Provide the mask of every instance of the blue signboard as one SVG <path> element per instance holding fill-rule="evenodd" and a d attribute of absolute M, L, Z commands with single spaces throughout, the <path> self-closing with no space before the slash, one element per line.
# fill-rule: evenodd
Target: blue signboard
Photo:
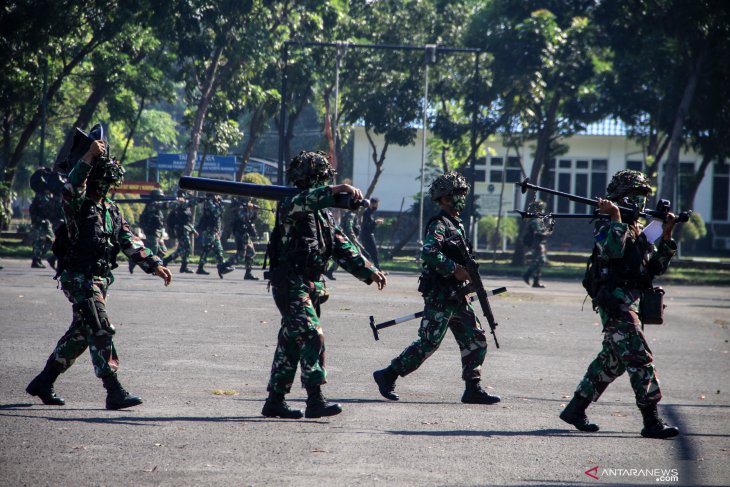
<path fill-rule="evenodd" d="M 236 156 L 207 155 L 203 167 L 203 173 L 233 173 L 236 169 Z M 185 169 L 187 154 L 179 154 L 161 153 L 157 155 L 156 166 L 158 170 L 182 171 Z M 196 161 L 194 170 L 197 171 L 200 166 L 201 156 L 198 155 Z"/>

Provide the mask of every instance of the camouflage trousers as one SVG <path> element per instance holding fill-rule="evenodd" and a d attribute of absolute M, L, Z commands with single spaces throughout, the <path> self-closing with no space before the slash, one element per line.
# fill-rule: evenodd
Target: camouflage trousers
<path fill-rule="evenodd" d="M 617 288 L 611 294 L 617 298 L 617 308 L 610 317 L 605 307 L 599 306 L 598 311 L 602 321 L 604 337 L 601 350 L 588 367 L 586 373 L 575 392 L 596 402 L 608 385 L 625 372 L 629 375 L 630 383 L 635 395 L 636 404 L 640 407 L 656 404 L 661 400 L 661 391 L 651 352 L 644 335 L 638 313 L 640 291 Z"/>
<path fill-rule="evenodd" d="M 391 365 L 401 376 L 406 376 L 420 367 L 439 347 L 446 333 L 447 329 L 451 329 L 461 352 L 462 372 L 462 378 L 466 381 L 480 380 L 481 374 L 481 368 L 487 352 L 487 344 L 486 335 L 475 315 L 472 305 L 466 301 L 459 303 L 450 303 L 442 306 L 426 301 L 424 313 L 418 332 L 419 338 L 406 348 L 399 356 L 392 360 Z"/>
<path fill-rule="evenodd" d="M 206 263 L 208 256 L 211 252 L 215 255 L 216 262 L 220 265 L 224 265 L 224 254 L 219 232 L 212 230 L 203 230 L 201 234 L 202 249 L 200 254 L 199 267 L 202 268 Z"/>
<path fill-rule="evenodd" d="M 545 265 L 546 261 L 546 247 L 544 243 L 540 243 L 532 248 L 532 262 L 524 274 L 529 277 L 535 276 L 539 279 L 542 273 L 542 269 Z"/>
<path fill-rule="evenodd" d="M 236 244 L 236 253 L 231 260 L 232 263 L 237 264 L 243 261 L 247 270 L 251 270 L 253 267 L 254 258 L 256 254 L 255 248 L 253 244 L 253 241 L 248 234 L 238 234 L 234 233 Z"/>
<path fill-rule="evenodd" d="M 113 342 L 114 328 L 110 323 L 106 314 L 105 300 L 108 287 L 113 281 L 113 277 L 101 277 L 95 276 L 88 280 L 83 274 L 66 271 L 60 277 L 62 290 L 73 306 L 73 315 L 72 322 L 68 330 L 58 342 L 51 356 L 58 371 L 63 372 L 70 368 L 77 358 L 88 348 L 96 376 L 101 378 L 116 372 L 119 366 L 119 359 Z M 84 303 L 91 298 L 101 325 L 100 327 L 85 311 Z"/>
<path fill-rule="evenodd" d="M 319 304 L 326 293 L 323 282 L 309 282 L 296 278 L 291 278 L 286 285 L 273 287 L 273 297 L 282 317 L 268 386 L 266 390 L 288 395 L 293 384 L 298 364 L 301 364 L 301 380 L 303 387 L 326 384 L 325 353 L 324 338 L 319 319 Z"/>
<path fill-rule="evenodd" d="M 145 246 L 149 249 L 152 255 L 156 255 L 162 258 L 167 251 L 167 249 L 163 237 L 163 229 L 158 229 L 150 232 L 145 231 L 146 238 L 145 242 Z"/>
<path fill-rule="evenodd" d="M 182 261 L 186 264 L 192 251 L 191 239 L 190 238 L 190 233 L 186 231 L 178 232 L 177 243 L 177 247 L 174 252 L 167 257 L 168 262 L 174 261 L 177 257 L 181 257 Z"/>
<path fill-rule="evenodd" d="M 33 225 L 32 232 L 33 243 L 32 246 L 33 258 L 39 260 L 43 259 L 50 248 L 54 238 L 54 234 L 51 222 L 48 220 L 44 220 L 39 224 Z"/>

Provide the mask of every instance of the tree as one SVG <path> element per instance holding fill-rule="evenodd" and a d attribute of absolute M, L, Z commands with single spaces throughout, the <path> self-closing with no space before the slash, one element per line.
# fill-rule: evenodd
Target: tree
<path fill-rule="evenodd" d="M 530 176 L 531 180 L 538 182 L 547 161 L 564 148 L 557 142 L 560 138 L 568 136 L 600 116 L 596 104 L 595 82 L 601 51 L 595 46 L 595 31 L 590 19 L 594 2 L 586 0 L 568 3 L 557 1 L 528 1 L 517 3 L 504 0 L 492 0 L 474 16 L 466 36 L 468 45 L 480 47 L 489 53 L 495 96 L 504 122 L 510 124 L 517 122 L 525 136 L 537 141 Z M 522 222 L 512 264 L 523 265 L 524 259 L 523 235 L 527 229 L 526 222 Z"/>

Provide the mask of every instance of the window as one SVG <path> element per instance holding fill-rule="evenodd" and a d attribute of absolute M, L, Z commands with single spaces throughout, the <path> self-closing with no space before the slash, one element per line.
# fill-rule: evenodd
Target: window
<path fill-rule="evenodd" d="M 517 157 L 509 157 L 507 160 L 506 167 L 504 167 L 504 158 L 500 157 L 493 157 L 490 159 L 489 170 L 489 182 L 494 183 L 503 183 L 501 182 L 511 183 L 520 182 L 522 178 L 521 179 L 520 159 Z M 503 171 L 505 176 L 503 181 L 502 175 Z"/>
<path fill-rule="evenodd" d="M 627 160 L 626 163 L 626 169 L 634 170 L 639 171 L 643 171 L 643 162 L 640 160 Z"/>
<path fill-rule="evenodd" d="M 714 172 L 712 194 L 712 220 L 728 221 L 730 182 L 730 167 L 725 161 L 714 164 Z"/>
<path fill-rule="evenodd" d="M 546 187 L 555 187 L 560 191 L 592 199 L 604 195 L 607 182 L 608 161 L 604 159 L 581 160 L 559 159 L 556 166 L 555 162 L 546 165 L 547 170 L 543 180 Z M 574 202 L 562 197 L 554 197 L 548 206 L 553 211 L 563 213 L 591 214 L 595 207 L 584 203 Z"/>

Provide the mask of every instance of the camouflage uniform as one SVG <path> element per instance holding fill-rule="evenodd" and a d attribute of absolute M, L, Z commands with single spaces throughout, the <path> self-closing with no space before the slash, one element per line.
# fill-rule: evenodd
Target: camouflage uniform
<path fill-rule="evenodd" d="M 652 280 L 665 272 L 677 248 L 675 240 L 665 240 L 663 235 L 658 241 L 658 246 L 648 240 L 639 222 L 618 222 L 613 215 L 610 221 L 597 221 L 594 236 L 595 243 L 592 260 L 597 272 L 587 274 L 583 284 L 589 291 L 593 304 L 601 319 L 604 337 L 601 350 L 589 366 L 585 375 L 578 385 L 573 398 L 560 415 L 561 419 L 582 431 L 597 432 L 600 426 L 589 422 L 585 412 L 592 401 L 597 401 L 609 384 L 624 373 L 628 373 L 636 403 L 642 413 L 644 425 L 640 435 L 650 438 L 669 438 L 677 435 L 679 430 L 664 423 L 658 416 L 657 405 L 662 396 L 650 348 L 645 338 L 639 312 L 642 291 L 653 288 Z M 621 170 L 614 175 L 607 189 L 607 200 L 623 202 L 624 197 L 642 209 L 651 188 L 644 174 L 630 170 Z"/>
<path fill-rule="evenodd" d="M 104 377 L 118 370 L 119 361 L 113 341 L 114 329 L 106 315 L 105 300 L 108 287 L 114 280 L 111 269 L 116 267 L 115 258 L 116 252 L 121 251 L 147 273 L 152 273 L 161 262 L 132 232 L 115 203 L 106 197 L 99 204 L 86 197 L 85 185 L 91 166 L 80 161 L 69 174 L 64 194 L 64 207 L 71 247 L 59 278 L 63 292 L 73 305 L 73 320 L 68 331 L 59 341 L 51 356 L 58 371 L 63 372 L 69 368 L 88 346 L 97 377 Z M 83 302 L 92 298 L 102 326 L 98 330 L 88 316 L 84 316 Z M 89 214 L 95 215 L 95 227 L 103 237 L 103 242 L 96 243 L 81 220 Z"/>
<path fill-rule="evenodd" d="M 174 224 L 170 229 L 172 235 L 177 241 L 177 247 L 173 253 L 164 258 L 163 262 L 166 266 L 168 263 L 174 261 L 177 257 L 181 257 L 181 272 L 189 272 L 187 267 L 188 261 L 192 251 L 191 235 L 197 233 L 192 223 L 193 219 L 192 209 L 197 202 L 191 199 L 176 202 L 171 210 L 174 217 Z"/>
<path fill-rule="evenodd" d="M 220 275 L 222 269 L 227 266 L 224 257 L 224 253 L 220 237 L 221 237 L 222 219 L 224 209 L 222 203 L 218 197 L 208 197 L 203 204 L 202 216 L 198 224 L 198 229 L 202 244 L 198 268 L 198 273 L 204 273 L 203 269 L 208 257 L 209 253 L 213 252 L 217 263 Z"/>
<path fill-rule="evenodd" d="M 589 366 L 585 376 L 578 386 L 576 392 L 585 398 L 596 401 L 611 382 L 624 373 L 628 372 L 637 405 L 641 407 L 658 403 L 662 397 L 651 351 L 644 336 L 643 326 L 638 316 L 642 287 L 640 282 L 621 279 L 621 282 L 610 282 L 605 285 L 608 297 L 601 300 L 597 307 L 603 326 L 604 337 L 601 351 Z M 676 242 L 661 240 L 658 248 L 647 241 L 643 233 L 636 235 L 627 223 L 604 222 L 597 225 L 595 241 L 600 251 L 600 258 L 609 262 L 624 259 L 627 247 L 636 247 L 640 255 L 648 256 L 647 262 L 636 276 L 650 272 L 652 277 L 663 274 L 676 250 Z"/>
<path fill-rule="evenodd" d="M 330 252 L 332 257 L 347 271 L 362 281 L 371 284 L 370 276 L 378 270 L 359 253 L 357 249 L 334 223 L 333 218 L 328 208 L 335 203 L 330 186 L 321 186 L 301 193 L 294 197 L 282 200 L 279 212 L 279 221 L 283 229 L 280 245 L 282 259 L 277 268 L 282 277 L 272 280 L 273 297 L 282 317 L 278 340 L 267 390 L 282 394 L 290 393 L 297 368 L 297 364 L 301 362 L 301 382 L 304 387 L 316 386 L 326 383 L 324 338 L 319 319 L 320 304 L 328 297 L 322 277 Z M 297 237 L 292 230 L 308 215 L 312 215 L 317 226 L 321 231 L 320 235 L 327 250 L 310 256 L 311 260 L 303 263 L 301 252 L 309 242 L 301 236 Z"/>
<path fill-rule="evenodd" d="M 424 290 L 424 316 L 419 327 L 418 338 L 391 362 L 391 367 L 401 376 L 406 376 L 420 367 L 426 359 L 438 349 L 448 329 L 452 331 L 461 351 L 462 377 L 465 381 L 480 381 L 481 367 L 487 353 L 487 339 L 471 304 L 459 290 L 462 284 L 453 277 L 456 262 L 445 255 L 443 251 L 444 241 L 451 233 L 444 219 L 448 219 L 459 234 L 465 239 L 465 232 L 460 218 L 441 213 L 427 227 L 421 254 L 423 272 L 420 279 L 422 283 L 434 283 Z"/>
<path fill-rule="evenodd" d="M 35 195 L 30 207 L 30 213 L 32 228 L 31 233 L 33 241 L 32 249 L 33 253 L 32 267 L 46 267 L 41 263 L 48 251 L 54 238 L 54 233 L 52 223 L 54 204 L 51 193 L 47 192 L 40 192 Z"/>
<path fill-rule="evenodd" d="M 527 232 L 530 237 L 530 248 L 532 255 L 532 262 L 523 275 L 523 280 L 530 285 L 530 278 L 534 276 L 533 287 L 545 287 L 540 283 L 543 268 L 546 262 L 546 240 L 552 233 L 552 228 L 547 227 L 543 219 L 539 218 L 534 218 L 529 221 Z M 530 211 L 544 212 L 545 208 L 545 204 L 541 201 L 537 200 L 531 204 Z"/>
<path fill-rule="evenodd" d="M 167 250 L 164 240 L 164 224 L 165 218 L 163 210 L 170 204 L 160 201 L 153 201 L 147 203 L 140 218 L 140 226 L 146 237 L 145 243 L 152 253 L 160 257 L 164 256 Z"/>
<path fill-rule="evenodd" d="M 231 232 L 233 233 L 236 243 L 236 253 L 232 260 L 233 263 L 237 264 L 243 259 L 247 273 L 249 275 L 253 267 L 253 260 L 256 254 L 252 239 L 257 238 L 257 234 L 254 222 L 257 217 L 257 212 L 255 208 L 251 207 L 245 203 L 237 207 L 232 222 Z"/>

